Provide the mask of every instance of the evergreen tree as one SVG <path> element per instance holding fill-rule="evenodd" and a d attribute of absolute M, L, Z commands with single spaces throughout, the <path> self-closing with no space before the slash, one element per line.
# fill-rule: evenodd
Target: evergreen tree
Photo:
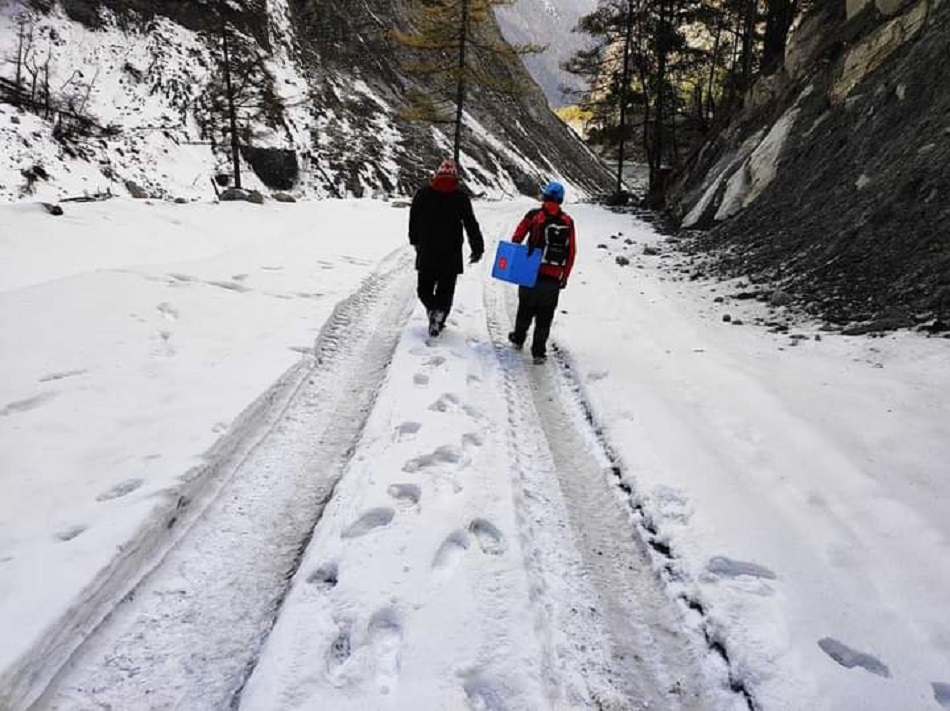
<path fill-rule="evenodd" d="M 251 141 L 250 125 L 255 121 L 278 126 L 281 120 L 281 102 L 274 92 L 272 80 L 254 42 L 234 29 L 219 11 L 219 31 L 208 36 L 209 44 L 217 50 L 217 64 L 208 83 L 196 101 L 196 118 L 203 135 L 211 141 L 212 147 L 226 147 L 232 167 L 234 187 L 241 188 L 240 146 Z"/>
<path fill-rule="evenodd" d="M 405 68 L 412 75 L 424 81 L 429 91 L 417 89 L 407 93 L 407 105 L 403 115 L 410 120 L 454 124 L 453 158 L 459 163 L 463 111 L 470 87 L 477 86 L 500 93 L 519 94 L 531 87 L 520 79 L 515 70 L 520 56 L 543 50 L 535 45 L 512 45 L 504 41 L 494 29 L 493 8 L 498 5 L 510 4 L 515 0 L 416 0 L 413 10 L 414 26 L 411 31 L 393 30 L 393 36 L 396 42 L 422 58 L 406 64 Z M 506 76 L 499 76 L 492 71 L 500 64 L 510 68 Z M 454 104 L 454 115 L 447 109 Z"/>
<path fill-rule="evenodd" d="M 643 149 L 650 171 L 650 199 L 662 204 L 667 174 L 678 164 L 681 151 L 679 133 L 685 128 L 699 136 L 740 108 L 758 73 L 769 74 L 781 69 L 786 42 L 793 22 L 808 0 L 600 0 L 594 12 L 582 18 L 576 29 L 591 36 L 592 46 L 575 54 L 563 67 L 585 79 L 588 86 L 581 92 L 581 108 L 589 111 L 594 125 L 589 135 L 616 147 L 618 157 L 617 192 L 622 194 L 622 175 L 627 142 L 636 128 L 643 140 Z"/>

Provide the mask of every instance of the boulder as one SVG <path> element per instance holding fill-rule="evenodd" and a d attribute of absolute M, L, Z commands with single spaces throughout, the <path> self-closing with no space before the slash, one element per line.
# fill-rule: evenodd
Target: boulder
<path fill-rule="evenodd" d="M 62 216 L 64 212 L 61 206 L 49 203 L 43 202 L 41 204 L 45 211 L 51 215 L 56 216 Z"/>
<path fill-rule="evenodd" d="M 840 103 L 847 99 L 855 87 L 868 75 L 879 67 L 899 48 L 917 35 L 924 26 L 928 15 L 929 0 L 921 0 L 912 9 L 879 27 L 861 42 L 849 50 L 844 59 L 840 74 L 831 91 L 831 98 L 834 103 Z"/>
<path fill-rule="evenodd" d="M 146 199 L 150 197 L 149 193 L 136 183 L 130 180 L 125 181 L 125 186 L 131 196 L 136 199 Z"/>
<path fill-rule="evenodd" d="M 295 203 L 297 202 L 296 198 L 292 195 L 288 193 L 282 192 L 277 192 L 272 195 L 273 199 L 278 202 L 285 203 Z"/>
<path fill-rule="evenodd" d="M 248 190 L 237 188 L 230 188 L 222 192 L 219 199 L 222 201 L 245 201 L 261 205 L 265 202 L 264 197 L 259 191 L 253 190 Z"/>
<path fill-rule="evenodd" d="M 769 296 L 769 303 L 773 306 L 787 306 L 793 303 L 794 299 L 790 294 L 781 290 L 776 290 Z"/>

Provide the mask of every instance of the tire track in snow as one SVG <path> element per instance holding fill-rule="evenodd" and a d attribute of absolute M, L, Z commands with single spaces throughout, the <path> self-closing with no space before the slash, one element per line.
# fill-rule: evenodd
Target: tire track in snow
<path fill-rule="evenodd" d="M 274 620 L 302 552 L 363 427 L 401 331 L 414 303 L 412 262 L 404 249 L 393 254 L 351 297 L 338 305 L 317 340 L 314 355 L 294 394 L 264 438 L 239 462 L 220 490 L 177 542 L 75 653 L 33 709 L 126 708 L 217 710 L 234 706 Z"/>
<path fill-rule="evenodd" d="M 520 492 L 516 500 L 530 575 L 536 582 L 537 627 L 567 632 L 569 639 L 591 626 L 601 629 L 602 640 L 585 640 L 589 649 L 571 648 L 551 637 L 547 641 L 544 668 L 552 684 L 552 704 L 565 700 L 576 704 L 576 690 L 557 688 L 557 679 L 570 678 L 563 671 L 571 666 L 584 668 L 588 690 L 598 708 L 696 710 L 746 708 L 733 694 L 725 689 L 709 691 L 710 683 L 704 684 L 699 645 L 685 633 L 681 611 L 664 591 L 646 547 L 611 478 L 612 462 L 585 420 L 570 410 L 578 394 L 571 391 L 564 370 L 533 366 L 506 344 L 512 305 L 504 300 L 515 292 L 497 283 L 487 286 L 485 296 L 491 333 L 506 381 L 512 439 L 512 472 Z M 544 519 L 553 504 L 563 507 L 568 530 L 554 534 L 573 542 L 580 556 L 581 575 L 564 568 L 566 563 L 550 550 L 554 536 L 542 528 L 553 528 L 560 522 Z M 607 658 L 593 657 L 589 647 L 604 646 Z M 568 582 L 569 593 L 548 589 Z"/>
<path fill-rule="evenodd" d="M 557 386 L 568 395 L 561 402 L 571 401 L 575 411 L 574 418 L 586 432 L 587 439 L 603 459 L 614 490 L 615 497 L 630 513 L 635 536 L 644 548 L 644 554 L 652 559 L 663 581 L 669 586 L 675 582 L 676 591 L 667 592 L 698 618 L 695 629 L 713 658 L 705 660 L 718 669 L 710 669 L 710 674 L 724 677 L 725 685 L 736 697 L 741 709 L 749 711 L 758 711 L 759 707 L 751 691 L 735 672 L 727 649 L 716 629 L 708 620 L 705 607 L 698 597 L 689 591 L 685 575 L 676 564 L 674 553 L 629 482 L 621 459 L 609 441 L 587 398 L 582 385 L 573 375 L 574 369 L 569 354 L 554 344 L 554 362 L 558 365 Z"/>

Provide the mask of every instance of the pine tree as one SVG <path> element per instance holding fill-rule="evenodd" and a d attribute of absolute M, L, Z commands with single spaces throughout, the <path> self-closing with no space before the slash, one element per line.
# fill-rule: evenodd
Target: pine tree
<path fill-rule="evenodd" d="M 228 22 L 219 7 L 217 32 L 208 35 L 207 40 L 217 51 L 218 64 L 203 92 L 199 96 L 196 103 L 196 116 L 203 135 L 211 141 L 213 147 L 226 146 L 232 167 L 235 188 L 242 188 L 240 159 L 242 140 L 246 146 L 250 139 L 250 124 L 256 121 L 278 126 L 281 121 L 281 102 L 274 92 L 272 80 L 253 41 L 240 33 Z"/>
<path fill-rule="evenodd" d="M 428 90 L 415 89 L 407 93 L 407 101 L 403 116 L 410 120 L 454 124 L 453 158 L 459 163 L 463 111 L 471 87 L 476 86 L 500 93 L 521 94 L 531 86 L 520 79 L 514 69 L 521 55 L 543 51 L 537 45 L 511 45 L 494 32 L 493 7 L 511 3 L 515 0 L 416 0 L 413 10 L 414 28 L 410 31 L 395 29 L 392 34 L 396 42 L 422 58 L 405 65 L 407 72 L 425 82 Z M 499 63 L 510 68 L 506 77 L 495 76 L 492 71 Z M 454 114 L 448 110 L 454 104 Z"/>

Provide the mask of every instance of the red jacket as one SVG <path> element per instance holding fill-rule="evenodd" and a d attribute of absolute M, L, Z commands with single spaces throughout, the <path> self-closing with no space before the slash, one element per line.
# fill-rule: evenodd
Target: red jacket
<path fill-rule="evenodd" d="M 545 224 L 551 218 L 559 218 L 561 222 L 570 228 L 567 262 L 562 266 L 543 263 L 540 269 L 540 275 L 556 279 L 563 283 L 567 282 L 574 263 L 576 252 L 576 239 L 574 223 L 572 218 L 562 210 L 559 203 L 552 201 L 544 201 L 541 207 L 532 210 L 527 213 L 516 228 L 511 240 L 516 243 L 521 243 L 527 235 L 529 245 L 539 247 L 543 246 L 544 242 L 542 231 Z"/>

